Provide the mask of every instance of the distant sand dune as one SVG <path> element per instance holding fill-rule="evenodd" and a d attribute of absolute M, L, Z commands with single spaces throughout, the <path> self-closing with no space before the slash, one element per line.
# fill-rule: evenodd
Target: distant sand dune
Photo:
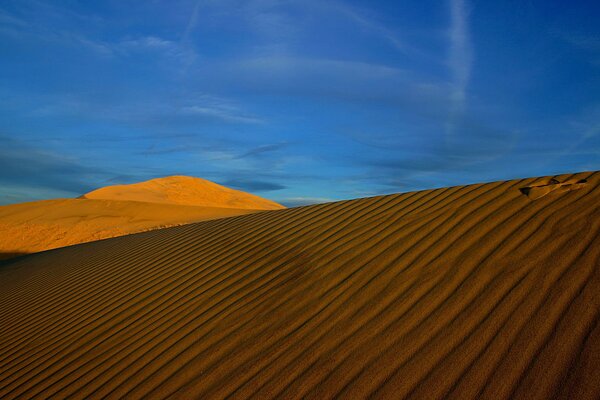
<path fill-rule="evenodd" d="M 181 224 L 256 212 L 257 210 L 208 207 L 199 207 L 124 201 L 76 199 L 59 199 L 20 204 L 0 207 L 0 258 L 8 258 L 15 254 L 25 254 L 138 232 Z"/>
<path fill-rule="evenodd" d="M 91 192 L 77 199 L 63 199 L 39 201 L 5 206 L 0 206 L 0 259 L 102 239 L 187 223 L 250 213 L 267 209 L 282 209 L 281 205 L 254 195 L 230 189 L 202 179 L 182 176 L 164 177 L 136 184 L 111 186 Z"/>
<path fill-rule="evenodd" d="M 0 398 L 260 398 L 325 398 L 506 399 L 600 399 L 600 172 L 551 177 L 560 183 L 573 182 L 579 186 L 532 199 L 520 189 L 549 184 L 551 178 L 527 179 L 438 189 L 264 212 L 151 231 L 54 250 L 0 263 Z"/>
<path fill-rule="evenodd" d="M 285 208 L 277 203 L 251 194 L 225 187 L 204 179 L 186 176 L 171 176 L 133 184 L 109 186 L 98 189 L 83 195 L 82 198 L 93 199 L 134 201 L 208 207 L 221 207 L 241 209 L 264 210 L 280 209 Z"/>

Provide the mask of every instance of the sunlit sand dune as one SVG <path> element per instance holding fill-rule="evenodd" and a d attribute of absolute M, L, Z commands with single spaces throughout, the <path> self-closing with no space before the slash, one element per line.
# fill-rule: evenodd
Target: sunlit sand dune
<path fill-rule="evenodd" d="M 0 398 L 204 398 L 302 398 L 531 399 L 596 399 L 600 398 L 600 172 L 480 184 L 384 196 L 244 215 L 141 233 L 34 254 L 0 263 Z M 561 184 L 553 189 L 528 189 Z"/>
<path fill-rule="evenodd" d="M 184 206 L 126 201 L 74 199 L 61 199 L 59 200 L 50 200 L 0 207 L 0 253 L 5 255 L 29 253 L 143 231 L 156 228 L 235 215 L 246 214 L 253 210 L 225 208 Z"/>
<path fill-rule="evenodd" d="M 137 184 L 106 187 L 87 194 L 77 199 L 61 199 L 32 202 L 0 207 L 0 259 L 35 252 L 174 225 L 249 213 L 267 209 L 279 209 L 283 207 L 277 203 L 246 193 L 230 189 L 199 178 L 176 176 L 157 179 Z"/>
<path fill-rule="evenodd" d="M 280 209 L 284 207 L 272 201 L 244 192 L 228 188 L 200 178 L 185 176 L 171 176 L 128 185 L 118 185 L 101 188 L 88 193 L 81 197 L 89 199 L 123 200 L 211 207 L 224 207 L 241 209 L 264 210 Z"/>

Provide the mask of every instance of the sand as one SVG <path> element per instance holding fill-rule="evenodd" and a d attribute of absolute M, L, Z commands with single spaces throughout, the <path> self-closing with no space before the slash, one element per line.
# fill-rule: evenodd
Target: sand
<path fill-rule="evenodd" d="M 300 398 L 531 399 L 599 399 L 600 390 L 600 172 L 526 179 L 406 193 L 237 216 L 108 239 L 35 254 L 0 263 L 0 398 L 206 398 Z M 552 178 L 559 182 L 574 181 L 578 186 L 531 199 L 523 189 L 550 184 Z"/>
<path fill-rule="evenodd" d="M 170 204 L 210 207 L 218 207 L 259 210 L 283 209 L 283 206 L 275 202 L 247 193 L 225 187 L 204 179 L 186 176 L 171 176 L 163 178 L 159 178 L 133 184 L 109 186 L 92 191 L 82 196 L 83 198 L 92 199 L 136 201 Z"/>
<path fill-rule="evenodd" d="M 232 190 L 199 178 L 175 176 L 157 179 L 132 185 L 112 186 L 96 190 L 77 199 L 62 199 L 31 202 L 0 207 L 0 259 L 102 239 L 159 228 L 212 219 L 245 214 L 267 209 L 282 209 L 281 205 L 254 195 Z"/>

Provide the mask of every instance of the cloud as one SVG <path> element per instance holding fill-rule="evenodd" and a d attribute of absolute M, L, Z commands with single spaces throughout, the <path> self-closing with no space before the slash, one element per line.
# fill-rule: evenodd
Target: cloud
<path fill-rule="evenodd" d="M 335 16 L 339 15 L 343 16 L 359 27 L 378 36 L 392 45 L 395 49 L 404 54 L 413 57 L 420 57 L 432 61 L 432 57 L 426 53 L 412 45 L 409 41 L 401 39 L 397 33 L 382 23 L 373 18 L 367 16 L 365 12 L 342 2 L 330 1 L 332 2 L 324 2 L 320 1 L 315 3 L 319 7 L 330 11 Z"/>
<path fill-rule="evenodd" d="M 112 56 L 114 51 L 113 47 L 110 43 L 100 40 L 94 39 L 84 34 L 80 31 L 76 32 L 62 26 L 65 13 L 83 23 L 89 23 L 87 18 L 78 14 L 71 12 L 66 9 L 59 9 L 42 2 L 37 2 L 34 4 L 30 4 L 23 9 L 27 10 L 24 16 L 19 16 L 0 9 L 0 34 L 11 36 L 13 40 L 35 40 L 43 43 L 56 44 L 67 46 L 74 46 L 88 50 L 102 56 Z M 43 13 L 46 18 L 43 23 L 39 23 L 38 13 Z M 30 20 L 37 21 L 32 23 Z"/>
<path fill-rule="evenodd" d="M 30 24 L 24 20 L 20 18 L 10 14 L 0 9 L 0 26 L 5 29 L 9 29 L 9 27 L 13 29 L 18 28 L 23 29 L 27 29 L 32 28 Z"/>
<path fill-rule="evenodd" d="M 198 19 L 200 8 L 204 0 L 197 0 L 193 8 L 182 36 L 181 43 L 185 43 L 189 42 L 189 38 L 191 34 L 195 29 L 198 22 Z"/>
<path fill-rule="evenodd" d="M 58 198 L 70 198 L 74 197 L 74 193 L 69 191 L 65 191 L 42 187 L 19 184 L 15 186 L 11 185 L 4 185 L 0 186 L 0 205 L 7 205 L 20 203 L 39 200 L 44 200 Z"/>
<path fill-rule="evenodd" d="M 600 136 L 600 102 L 589 106 L 585 109 L 577 116 L 571 120 L 570 128 L 581 135 L 581 140 L 575 143 L 580 144 L 589 139 Z"/>
<path fill-rule="evenodd" d="M 115 50 L 113 44 L 98 40 L 93 39 L 81 34 L 65 30 L 48 30 L 42 27 L 34 26 L 36 27 L 18 26 L 7 26 L 0 28 L 0 34 L 6 34 L 12 36 L 15 40 L 30 39 L 46 43 L 64 46 L 73 46 L 87 50 L 101 56 L 113 56 Z"/>
<path fill-rule="evenodd" d="M 463 116 L 455 121 L 457 132 L 450 141 L 442 140 L 442 134 L 436 136 L 430 133 L 426 142 L 418 142 L 412 147 L 391 141 L 383 142 L 372 150 L 354 155 L 351 162 L 360 169 L 367 168 L 369 178 L 366 182 L 393 189 L 394 191 L 427 187 L 431 185 L 429 178 L 434 176 L 452 183 L 454 177 L 465 176 L 476 173 L 492 172 L 495 164 L 505 162 L 514 151 L 519 141 L 519 132 L 497 129 L 470 118 Z M 438 120 L 439 126 L 443 127 L 443 120 Z"/>
<path fill-rule="evenodd" d="M 552 131 L 545 133 L 546 137 L 550 137 L 551 132 L 557 137 L 557 140 L 551 141 L 528 143 L 528 146 L 519 150 L 537 155 L 542 160 L 543 164 L 549 167 L 566 162 L 570 164 L 584 160 L 589 159 L 593 161 L 600 160 L 600 103 L 596 103 L 587 107 L 577 114 L 568 119 L 567 123 L 561 127 L 557 127 L 555 123 Z M 578 165 L 571 167 L 577 169 L 587 169 Z M 596 161 L 595 169 L 600 166 L 600 162 Z"/>
<path fill-rule="evenodd" d="M 303 80 L 315 79 L 320 83 L 325 83 L 330 79 L 332 84 L 342 81 L 347 82 L 351 76 L 360 81 L 374 81 L 407 76 L 407 71 L 385 65 L 364 62 L 330 59 L 287 56 L 268 56 L 233 60 L 228 63 L 232 71 L 241 72 L 246 70 L 250 76 L 260 79 L 262 84 L 270 80 L 278 85 L 286 86 L 284 80 L 292 78 L 299 78 Z"/>
<path fill-rule="evenodd" d="M 231 123 L 254 124 L 258 124 L 264 122 L 259 117 L 246 114 L 241 114 L 240 111 L 233 107 L 229 107 L 221 105 L 192 105 L 183 107 L 179 110 L 182 115 L 195 116 L 199 116 L 217 119 L 222 121 Z"/>
<path fill-rule="evenodd" d="M 0 89 L 0 95 L 5 93 L 12 102 L 6 106 L 16 106 L 28 117 L 72 117 L 88 121 L 140 123 L 145 124 L 166 121 L 173 125 L 194 123 L 196 129 L 199 123 L 212 124 L 216 123 L 257 125 L 266 123 L 265 119 L 244 110 L 235 102 L 229 98 L 214 96 L 206 94 L 198 95 L 193 93 L 177 92 L 178 101 L 172 103 L 164 101 L 161 97 L 147 96 L 140 96 L 139 92 L 134 91 L 130 94 L 125 88 L 117 98 L 111 93 L 94 92 L 93 94 L 85 93 L 45 94 L 27 93 L 27 95 L 17 95 Z M 174 132 L 170 137 L 177 135 L 182 136 L 184 132 Z"/>
<path fill-rule="evenodd" d="M 237 156 L 237 158 L 241 158 L 252 157 L 280 150 L 282 148 L 286 147 L 289 143 L 274 143 L 276 144 L 271 144 L 259 146 L 251 149 Z"/>
<path fill-rule="evenodd" d="M 579 49 L 593 53 L 600 53 L 600 36 L 565 33 L 558 36 L 570 44 Z"/>
<path fill-rule="evenodd" d="M 94 180 L 103 175 L 102 171 L 96 170 L 86 166 L 71 158 L 59 155 L 53 152 L 33 147 L 5 136 L 0 136 L 0 183 L 3 189 L 0 193 L 0 201 L 9 202 L 15 198 L 23 199 L 26 188 L 36 188 L 36 191 L 32 192 L 32 198 L 36 193 L 60 192 L 64 194 L 82 194 L 94 188 Z"/>
<path fill-rule="evenodd" d="M 98 24 L 94 16 L 82 15 L 74 12 L 67 7 L 59 7 L 41 2 L 36 2 L 24 8 L 24 16 L 21 17 L 0 9 L 0 34 L 9 35 L 15 40 L 27 40 L 67 47 L 77 47 L 104 57 L 124 57 L 137 55 L 141 52 L 148 52 L 159 53 L 163 56 L 168 56 L 177 58 L 184 62 L 195 59 L 195 54 L 192 50 L 185 48 L 175 41 L 153 35 L 119 38 L 115 38 L 108 40 L 98 38 L 99 34 L 89 27 L 95 25 L 102 26 L 107 23 Z M 45 18 L 41 23 L 36 13 L 44 13 Z M 81 25 L 78 29 L 73 27 L 73 20 Z M 71 20 L 66 20 L 64 16 L 68 16 Z"/>
<path fill-rule="evenodd" d="M 289 197 L 277 201 L 287 207 L 296 207 L 317 204 L 331 202 L 336 200 L 330 198 L 314 197 Z"/>
<path fill-rule="evenodd" d="M 287 53 L 295 48 L 294 43 L 314 31 L 314 26 L 322 26 L 326 24 L 346 24 L 348 29 L 354 33 L 368 34 L 381 41 L 386 42 L 398 51 L 411 57 L 420 57 L 432 60 L 432 57 L 413 45 L 410 40 L 403 39 L 399 33 L 382 23 L 377 14 L 368 9 L 355 6 L 343 1 L 288 0 L 284 1 L 266 0 L 222 0 L 218 1 L 198 1 L 191 14 L 183 36 L 187 40 L 197 25 L 200 17 L 199 11 L 201 3 L 203 7 L 202 16 L 207 23 L 214 24 L 230 25 L 233 19 L 237 20 L 238 24 L 243 24 L 250 34 L 261 40 L 262 44 L 256 47 L 263 49 L 274 49 Z"/>
<path fill-rule="evenodd" d="M 153 155 L 161 155 L 179 153 L 184 153 L 189 152 L 192 150 L 189 146 L 181 145 L 173 147 L 162 147 L 158 148 L 154 143 L 145 150 L 139 153 L 142 155 L 148 156 Z"/>
<path fill-rule="evenodd" d="M 136 49 L 159 50 L 172 50 L 177 47 L 177 44 L 173 41 L 162 38 L 155 36 L 143 36 L 132 39 L 124 39 L 119 42 L 119 45 L 124 49 Z"/>
<path fill-rule="evenodd" d="M 224 185 L 230 187 L 240 190 L 251 192 L 256 192 L 275 191 L 285 189 L 287 188 L 287 186 L 277 183 L 267 181 L 246 179 L 231 179 L 224 182 Z"/>
<path fill-rule="evenodd" d="M 229 123 L 252 124 L 260 124 L 265 122 L 262 119 L 254 115 L 244 112 L 236 105 L 229 100 L 219 97 L 207 95 L 203 95 L 193 97 L 186 101 L 189 104 L 182 107 L 178 110 L 179 115 L 190 116 L 195 116 L 206 117 Z"/>
<path fill-rule="evenodd" d="M 408 109 L 427 113 L 431 108 L 447 110 L 450 99 L 448 94 L 451 85 L 438 79 L 423 76 L 419 71 L 413 71 L 377 63 L 295 56 L 274 56 L 240 58 L 206 63 L 195 70 L 194 86 L 202 87 L 205 91 L 217 93 L 224 88 L 233 88 L 237 91 L 259 94 L 291 96 L 308 96 L 321 99 L 325 97 L 339 101 L 366 104 L 377 102 L 389 105 L 399 105 Z"/>
<path fill-rule="evenodd" d="M 453 78 L 453 89 L 451 95 L 452 105 L 451 116 L 448 122 L 448 127 L 450 135 L 455 131 L 455 117 L 465 112 L 467 89 L 470 77 L 473 56 L 471 46 L 470 36 L 468 26 L 468 13 L 466 7 L 465 0 L 450 0 L 450 19 L 451 21 L 449 33 L 449 58 L 448 62 Z"/>

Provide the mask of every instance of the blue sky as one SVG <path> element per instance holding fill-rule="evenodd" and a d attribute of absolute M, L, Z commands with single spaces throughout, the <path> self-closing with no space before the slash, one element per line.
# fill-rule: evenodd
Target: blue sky
<path fill-rule="evenodd" d="M 175 174 L 194 175 L 292 205 L 512 178 L 600 169 L 600 3 L 587 1 L 493 1 L 451 0 L 443 1 L 255 0 L 85 1 L 3 0 L 0 4 L 0 204 L 58 197 L 73 197 L 97 187 Z"/>

